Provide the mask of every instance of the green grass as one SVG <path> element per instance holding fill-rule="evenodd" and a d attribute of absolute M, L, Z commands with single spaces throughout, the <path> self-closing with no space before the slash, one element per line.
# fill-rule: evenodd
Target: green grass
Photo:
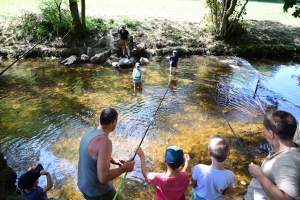
<path fill-rule="evenodd" d="M 86 15 L 108 18 L 126 18 L 139 20 L 153 18 L 164 18 L 169 20 L 192 21 L 201 21 L 204 14 L 209 12 L 205 7 L 205 0 L 140 0 L 136 1 L 132 0 L 127 1 L 119 0 L 86 0 Z M 267 20 L 283 22 L 287 24 L 295 25 L 299 26 L 300 19 L 295 18 L 291 15 L 294 8 L 290 9 L 288 13 L 283 13 L 283 3 L 274 2 L 274 3 L 267 2 L 249 1 L 246 7 L 247 15 L 243 18 L 248 19 Z M 10 16 L 21 14 L 21 10 L 31 11 L 35 12 L 38 11 L 38 4 L 42 1 L 38 0 L 28 0 L 24 1 L 16 0 L 0 0 L 0 14 Z"/>

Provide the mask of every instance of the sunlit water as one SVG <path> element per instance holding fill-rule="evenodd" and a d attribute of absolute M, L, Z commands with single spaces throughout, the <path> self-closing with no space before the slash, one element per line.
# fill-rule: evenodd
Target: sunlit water
<path fill-rule="evenodd" d="M 132 69 L 114 69 L 102 66 L 89 64 L 66 68 L 60 65 L 60 60 L 22 60 L 5 72 L 0 78 L 0 146 L 10 165 L 20 177 L 33 162 L 39 162 L 50 172 L 54 180 L 54 187 L 48 192 L 48 196 L 58 199 L 83 199 L 77 187 L 77 173 L 78 149 L 81 138 L 91 127 L 96 127 L 101 109 L 112 106 L 119 112 L 119 120 L 116 130 L 109 136 L 113 142 L 113 157 L 128 159 L 134 155 L 134 150 L 140 142 L 150 122 L 154 118 L 154 123 L 147 133 L 142 145 L 146 155 L 147 168 L 151 171 L 163 172 L 167 169 L 164 163 L 164 152 L 167 147 L 173 145 L 180 146 L 191 158 L 191 168 L 198 163 L 211 164 L 206 150 L 209 137 L 213 134 L 221 134 L 228 138 L 231 144 L 231 154 L 225 163 L 225 167 L 235 172 L 239 182 L 228 199 L 244 195 L 246 186 L 240 184 L 241 180 L 249 184 L 250 178 L 247 168 L 249 161 L 259 163 L 267 155 L 268 147 L 263 135 L 261 122 L 264 112 L 276 109 L 286 110 L 294 114 L 299 122 L 300 116 L 299 108 L 300 88 L 297 77 L 300 73 L 300 65 L 254 60 L 250 62 L 242 59 L 214 57 L 193 57 L 180 60 L 178 77 L 169 84 L 168 62 L 154 63 L 142 67 L 144 84 L 143 91 L 134 96 L 131 74 Z M 155 199 L 155 188 L 147 183 L 141 173 L 139 159 L 137 155 L 135 170 L 128 174 L 125 184 L 121 190 L 120 199 Z M 1 71 L 13 61 L 1 59 Z M 253 97 L 257 82 L 260 78 L 260 84 L 257 90 L 257 98 Z M 120 184 L 121 176 L 112 182 L 116 187 Z M 40 177 L 40 185 L 46 185 L 45 177 Z M 188 199 L 192 191 L 190 187 L 186 194 Z M 153 116 L 161 101 L 161 105 L 155 116 Z M 166 93 L 165 97 L 162 102 L 162 97 Z"/>

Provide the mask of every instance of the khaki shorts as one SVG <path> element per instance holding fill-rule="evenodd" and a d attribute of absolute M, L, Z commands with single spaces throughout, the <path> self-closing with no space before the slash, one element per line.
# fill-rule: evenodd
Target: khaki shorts
<path fill-rule="evenodd" d="M 126 40 L 120 39 L 120 45 L 123 46 L 128 46 L 129 44 L 129 40 Z"/>
<path fill-rule="evenodd" d="M 177 72 L 177 67 L 171 67 L 170 65 L 170 71 L 171 73 L 176 72 Z"/>

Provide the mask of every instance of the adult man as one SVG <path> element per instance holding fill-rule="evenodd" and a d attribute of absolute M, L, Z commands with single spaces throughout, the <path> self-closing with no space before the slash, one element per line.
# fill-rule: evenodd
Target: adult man
<path fill-rule="evenodd" d="M 98 127 L 90 129 L 83 137 L 81 140 L 79 151 L 78 174 L 78 187 L 79 189 L 87 200 L 111 200 L 116 192 L 110 181 L 121 175 L 122 173 L 127 172 L 132 172 L 134 165 L 134 161 L 127 161 L 116 159 L 111 158 L 112 150 L 112 143 L 108 136 L 110 132 L 114 131 L 117 123 L 118 114 L 115 109 L 111 108 L 107 108 L 102 111 L 100 117 L 100 121 Z M 110 169 L 110 163 L 121 166 L 115 169 Z"/>
<path fill-rule="evenodd" d="M 249 185 L 245 200 L 265 200 L 269 199 L 274 200 L 294 200 L 300 197 L 300 150 L 299 145 L 293 142 L 293 138 L 297 128 L 297 121 L 293 115 L 284 111 L 275 111 L 265 115 L 263 122 L 265 135 L 271 146 L 273 146 L 274 152 L 266 157 L 261 167 L 252 163 L 248 165 L 250 174 L 253 178 Z"/>
<path fill-rule="evenodd" d="M 126 47 L 128 55 L 128 59 L 130 59 L 129 41 L 129 33 L 125 28 L 125 24 L 122 24 L 121 27 L 121 29 L 119 33 L 120 37 L 120 44 L 122 47 L 122 51 L 124 57 L 125 55 L 125 47 Z"/>

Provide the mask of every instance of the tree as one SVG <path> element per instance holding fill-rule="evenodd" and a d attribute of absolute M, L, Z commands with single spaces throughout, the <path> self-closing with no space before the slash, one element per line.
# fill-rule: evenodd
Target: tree
<path fill-rule="evenodd" d="M 80 17 L 78 9 L 78 5 L 77 0 L 69 0 L 69 2 L 70 10 L 73 21 L 74 31 L 77 38 L 81 39 L 84 37 L 85 33 L 86 24 L 85 17 L 85 0 L 81 0 L 82 16 L 82 20 L 81 22 Z"/>
<path fill-rule="evenodd" d="M 222 40 L 225 39 L 231 35 L 240 19 L 242 19 L 242 14 L 246 14 L 245 9 L 246 5 L 248 2 L 248 0 L 244 1 L 243 5 L 240 0 L 206 0 L 207 5 L 211 11 L 211 12 L 208 17 L 206 16 L 207 19 L 212 23 L 213 29 L 218 38 Z M 236 7 L 240 7 L 240 12 L 236 11 Z"/>
<path fill-rule="evenodd" d="M 293 8 L 293 6 L 297 4 L 297 0 L 284 0 L 284 4 L 283 8 L 284 12 L 288 12 L 289 7 L 290 8 Z M 300 18 L 300 7 L 296 6 L 295 6 L 295 10 L 292 14 L 296 19 L 297 17 Z"/>

